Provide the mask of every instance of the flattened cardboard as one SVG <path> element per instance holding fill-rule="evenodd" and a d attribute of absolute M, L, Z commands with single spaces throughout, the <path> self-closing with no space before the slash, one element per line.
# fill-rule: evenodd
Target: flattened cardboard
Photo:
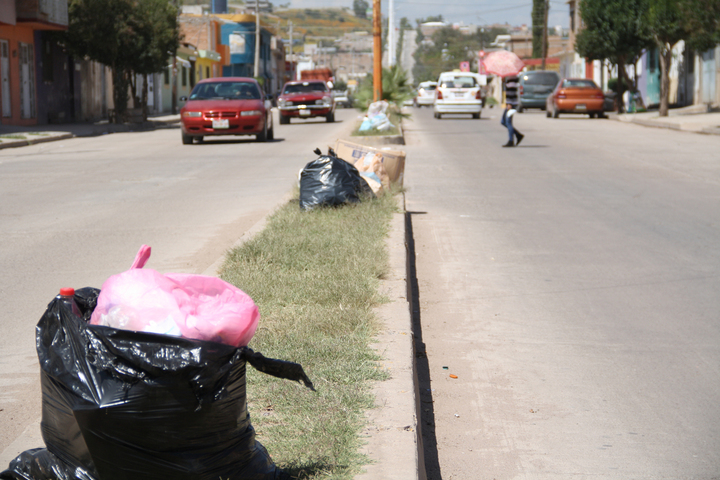
<path fill-rule="evenodd" d="M 334 149 L 336 156 L 354 165 L 358 164 L 358 161 L 362 162 L 368 153 L 375 154 L 379 154 L 382 158 L 382 165 L 391 183 L 396 183 L 403 186 L 405 162 L 406 155 L 404 151 L 397 150 L 383 149 L 358 144 L 345 140 L 337 139 Z"/>

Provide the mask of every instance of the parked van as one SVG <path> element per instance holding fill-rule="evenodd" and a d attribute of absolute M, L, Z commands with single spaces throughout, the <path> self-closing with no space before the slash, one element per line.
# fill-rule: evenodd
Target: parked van
<path fill-rule="evenodd" d="M 538 108 L 542 110 L 546 110 L 546 102 L 547 98 L 554 89 L 560 80 L 559 74 L 555 71 L 541 70 L 523 72 L 519 76 L 519 85 L 518 90 L 519 102 L 516 110 L 521 113 L 524 109 L 531 108 Z"/>

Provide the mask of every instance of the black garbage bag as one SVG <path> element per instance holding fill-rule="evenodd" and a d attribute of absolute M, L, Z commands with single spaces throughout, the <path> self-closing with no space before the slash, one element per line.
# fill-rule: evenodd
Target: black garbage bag
<path fill-rule="evenodd" d="M 248 348 L 149 333 L 121 330 L 87 324 L 96 303 L 99 289 L 85 288 L 76 291 L 75 299 L 83 318 L 72 312 L 68 304 L 56 299 L 51 302 L 36 328 L 37 349 L 41 367 L 42 405 L 41 429 L 46 448 L 26 451 L 16 458 L 0 475 L 0 479 L 51 480 L 114 480 L 171 479 L 276 480 L 290 478 L 275 466 L 265 448 L 256 439 L 246 406 L 246 363 L 267 374 L 302 382 L 312 390 L 312 384 L 299 364 L 266 358 Z"/>
<path fill-rule="evenodd" d="M 305 211 L 318 206 L 335 206 L 347 203 L 357 203 L 361 201 L 363 196 L 375 196 L 367 182 L 360 174 L 354 165 L 336 157 L 334 151 L 330 148 L 328 155 L 322 155 L 320 149 L 313 151 L 320 157 L 306 165 L 300 173 L 300 208 Z"/>

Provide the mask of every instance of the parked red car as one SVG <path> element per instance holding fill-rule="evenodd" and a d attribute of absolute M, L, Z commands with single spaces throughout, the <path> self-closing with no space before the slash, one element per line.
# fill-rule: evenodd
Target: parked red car
<path fill-rule="evenodd" d="M 574 113 L 589 114 L 590 118 L 600 118 L 604 117 L 604 95 L 601 89 L 592 80 L 577 78 L 565 78 L 558 83 L 554 91 L 547 97 L 546 104 L 546 117 L 558 118 L 560 113 Z"/>
<path fill-rule="evenodd" d="M 224 135 L 255 135 L 257 140 L 263 142 L 274 138 L 270 98 L 265 95 L 255 79 L 240 77 L 221 77 L 201 80 L 194 87 L 189 98 L 181 96 L 180 101 L 186 101 L 180 112 L 183 144 L 192 144 L 194 140 L 201 142 L 205 136 Z"/>
<path fill-rule="evenodd" d="M 324 117 L 327 122 L 334 122 L 334 114 L 335 106 L 332 94 L 326 83 L 321 80 L 306 80 L 304 81 L 295 81 L 287 82 L 284 86 L 281 94 L 278 98 L 278 106 L 281 124 L 289 124 L 292 117 L 304 119 L 319 117 Z"/>

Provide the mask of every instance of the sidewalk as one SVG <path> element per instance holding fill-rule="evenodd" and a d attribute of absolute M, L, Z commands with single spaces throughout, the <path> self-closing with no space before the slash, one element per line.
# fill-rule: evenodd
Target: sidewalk
<path fill-rule="evenodd" d="M 97 136 L 111 133 L 141 131 L 147 131 L 162 128 L 171 127 L 180 123 L 180 115 L 165 115 L 149 117 L 147 121 L 140 123 L 111 124 L 105 120 L 93 123 L 74 123 L 22 126 L 0 125 L 0 149 L 25 146 L 40 143 L 75 137 Z"/>
<path fill-rule="evenodd" d="M 692 132 L 696 133 L 720 135 L 720 112 L 707 112 L 705 105 L 694 106 L 669 110 L 669 115 L 666 117 L 660 117 L 657 111 L 653 111 L 640 113 L 628 113 L 624 114 L 610 113 L 607 116 L 612 119 L 628 123 L 633 123 L 646 126 Z"/>

